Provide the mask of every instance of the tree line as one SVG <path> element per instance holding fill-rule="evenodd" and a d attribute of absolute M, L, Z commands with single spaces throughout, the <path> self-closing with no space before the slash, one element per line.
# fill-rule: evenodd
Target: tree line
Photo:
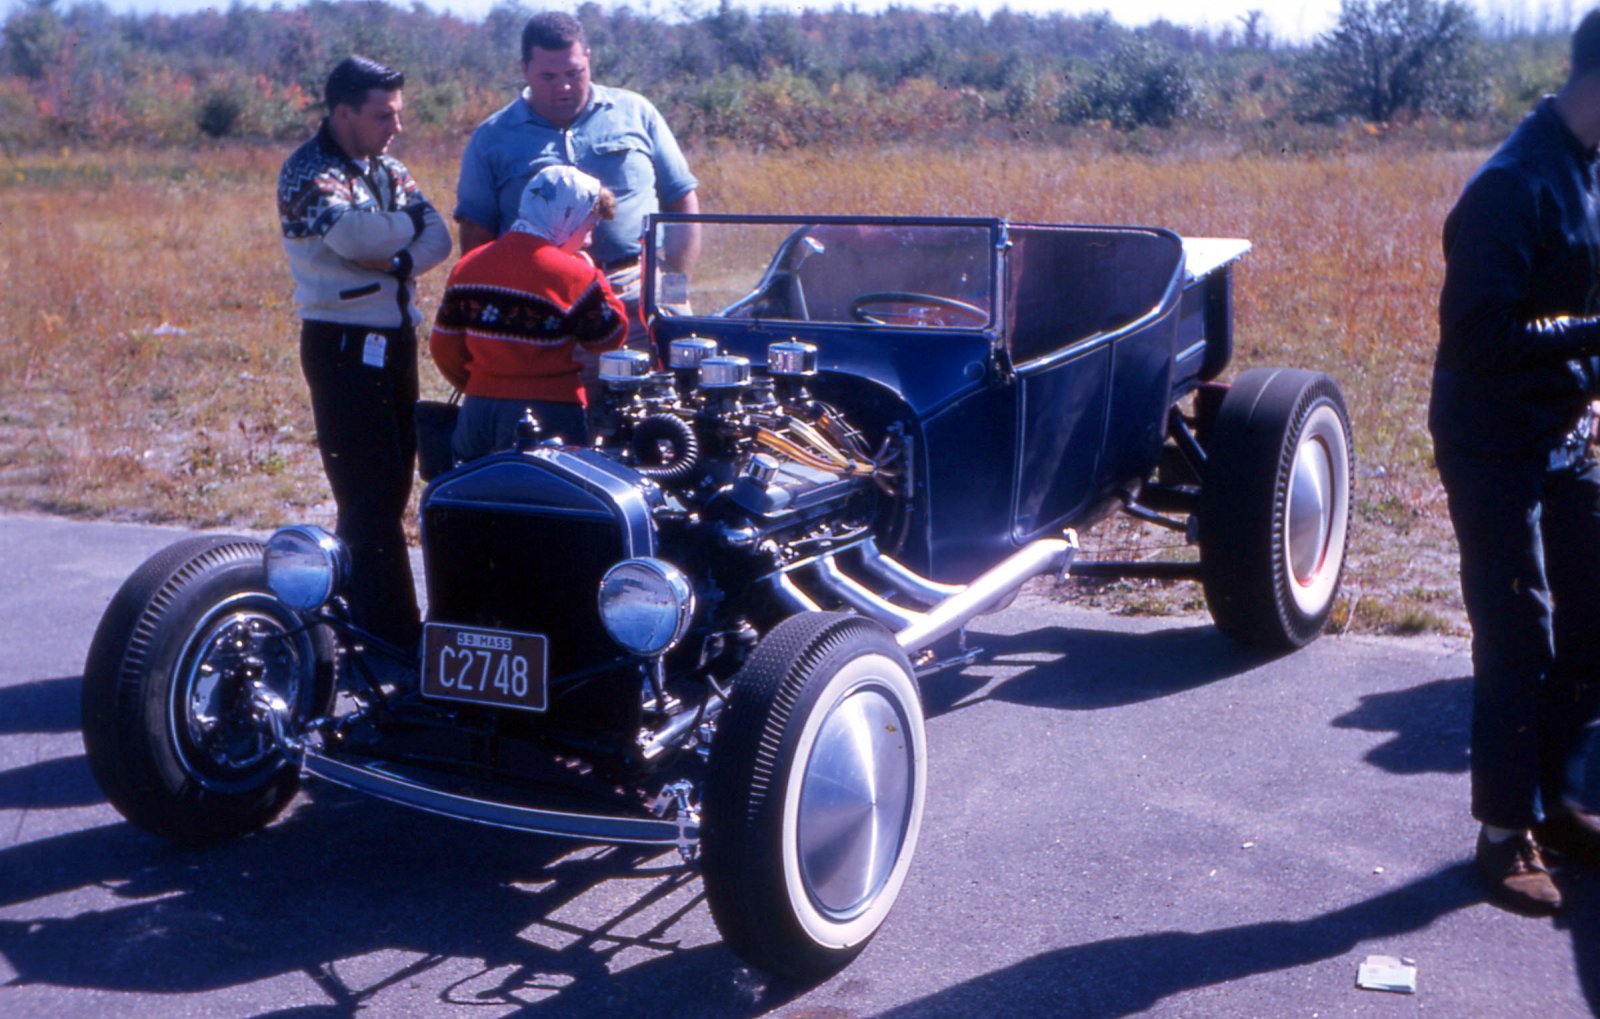
<path fill-rule="evenodd" d="M 1336 26 L 1310 42 L 1291 45 L 1271 36 L 1259 11 L 1215 31 L 1158 23 L 1130 30 L 1107 17 L 909 8 L 747 11 L 724 2 L 712 9 L 672 20 L 628 7 L 584 3 L 577 11 L 593 47 L 596 80 L 649 95 L 690 145 L 714 140 L 773 147 L 969 136 L 1056 137 L 1087 127 L 1118 133 L 1172 128 L 1268 131 L 1292 125 L 1454 122 L 1497 133 L 1565 74 L 1567 25 L 1483 27 L 1471 9 L 1457 0 L 1343 0 Z M 408 130 L 459 135 L 506 101 L 517 85 L 520 28 L 533 9 L 511 1 L 472 22 L 417 2 L 403 8 L 375 0 L 314 0 L 302 7 L 263 9 L 242 4 L 184 15 L 114 13 L 102 3 L 19 0 L 0 24 L 0 145 L 15 148 L 69 141 L 183 144 L 209 138 L 286 138 L 302 135 L 320 112 L 320 86 L 330 66 L 349 52 L 363 53 L 406 71 Z"/>

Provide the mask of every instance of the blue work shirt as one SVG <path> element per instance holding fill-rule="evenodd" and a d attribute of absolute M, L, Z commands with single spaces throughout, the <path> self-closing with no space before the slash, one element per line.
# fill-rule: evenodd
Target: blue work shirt
<path fill-rule="evenodd" d="M 591 175 L 612 191 L 618 203 L 614 220 L 599 222 L 593 234 L 592 255 L 603 268 L 636 255 L 640 252 L 644 217 L 696 190 L 698 185 L 666 121 L 647 99 L 631 91 L 591 84 L 589 102 L 569 127 L 560 129 L 536 113 L 521 95 L 477 126 L 462 156 L 455 219 L 471 221 L 502 236 L 516 219 L 523 189 L 534 174 L 549 165 L 571 165 Z"/>

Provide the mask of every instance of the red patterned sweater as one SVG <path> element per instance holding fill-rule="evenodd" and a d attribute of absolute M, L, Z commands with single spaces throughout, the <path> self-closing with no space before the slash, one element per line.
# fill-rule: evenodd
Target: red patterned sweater
<path fill-rule="evenodd" d="M 463 256 L 451 272 L 430 339 L 430 352 L 444 377 L 470 396 L 575 403 L 585 403 L 579 363 L 573 357 L 577 344 L 595 353 L 620 347 L 626 335 L 625 310 L 603 274 L 588 261 L 530 234 L 512 232 Z"/>

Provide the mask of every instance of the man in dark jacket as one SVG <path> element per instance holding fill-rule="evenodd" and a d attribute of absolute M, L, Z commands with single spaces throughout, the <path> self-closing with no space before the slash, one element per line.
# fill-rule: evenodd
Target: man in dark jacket
<path fill-rule="evenodd" d="M 1440 331 L 1429 423 L 1461 555 L 1461 585 L 1473 632 L 1474 693 L 1471 744 L 1472 811 L 1482 825 L 1475 855 L 1479 871 L 1503 904 L 1533 914 L 1559 910 L 1561 895 L 1546 866 L 1545 849 L 1576 863 L 1600 863 L 1600 820 L 1573 805 L 1569 780 L 1586 726 L 1600 706 L 1600 470 L 1589 450 L 1596 422 L 1590 403 L 1600 392 L 1600 191 L 1596 178 L 1596 145 L 1600 140 L 1600 9 L 1586 15 L 1573 37 L 1571 74 L 1559 94 L 1544 99 L 1472 178 L 1444 224 L 1446 274 L 1440 300 Z"/>

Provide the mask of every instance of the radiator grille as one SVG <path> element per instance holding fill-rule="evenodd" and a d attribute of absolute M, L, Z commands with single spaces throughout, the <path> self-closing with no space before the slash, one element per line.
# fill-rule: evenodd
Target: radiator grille
<path fill-rule="evenodd" d="M 547 635 L 550 673 L 553 680 L 617 657 L 619 651 L 602 629 L 595 598 L 604 572 L 624 556 L 622 534 L 616 521 L 567 515 L 507 511 L 502 507 L 480 509 L 458 506 L 428 508 L 424 523 L 427 536 L 426 571 L 430 620 Z"/>

